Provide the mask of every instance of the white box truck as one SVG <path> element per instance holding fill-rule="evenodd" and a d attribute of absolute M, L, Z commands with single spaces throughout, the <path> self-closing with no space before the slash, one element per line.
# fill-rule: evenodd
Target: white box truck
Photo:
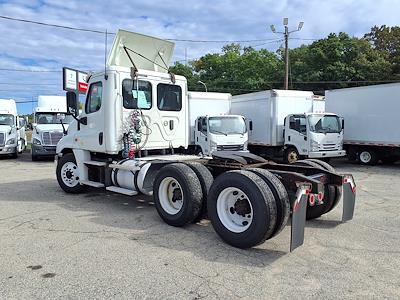
<path fill-rule="evenodd" d="M 307 167 L 300 165 L 283 165 L 272 163 L 248 152 L 234 151 L 216 151 L 209 157 L 168 153 L 159 155 L 137 156 L 143 150 L 188 149 L 190 142 L 187 78 L 168 73 L 168 66 L 173 53 L 174 44 L 168 41 L 119 30 L 108 58 L 106 69 L 89 76 L 85 109 L 71 124 L 67 134 L 57 143 L 56 176 L 60 187 L 67 193 L 82 193 L 90 186 L 130 196 L 140 193 L 153 196 L 157 212 L 166 223 L 173 226 L 184 226 L 199 219 L 206 209 L 213 227 L 220 237 L 231 245 L 242 248 L 253 247 L 278 234 L 286 225 L 292 216 L 291 251 L 303 243 L 305 218 L 316 218 L 332 210 L 342 198 L 344 205 L 342 221 L 350 220 L 353 215 L 355 200 L 355 185 L 352 175 L 339 175 L 330 166 L 310 162 Z M 67 93 L 67 106 L 70 113 L 78 111 L 76 89 Z M 130 154 L 127 158 L 123 157 L 127 149 Z"/>
<path fill-rule="evenodd" d="M 23 152 L 26 148 L 27 141 L 26 140 L 26 135 L 25 131 L 26 121 L 24 118 L 18 116 L 16 104 L 15 100 L 9 99 L 0 99 L 0 155 L 8 155 L 17 158 L 18 154 Z"/>
<path fill-rule="evenodd" d="M 60 115 L 67 113 L 66 100 L 65 96 L 46 96 L 42 95 L 38 97 L 38 105 L 34 108 L 33 112 L 32 135 L 32 149 L 31 153 L 33 162 L 43 157 L 54 157 L 56 150 L 56 146 L 58 142 L 64 135 L 64 129 L 68 130 L 68 125 L 72 120 L 72 116 L 67 116 L 65 120 L 63 120 L 64 125 L 61 124 Z"/>
<path fill-rule="evenodd" d="M 375 164 L 380 160 L 385 163 L 392 163 L 400 160 L 400 131 L 396 125 L 399 119 L 400 107 L 400 83 L 395 83 L 391 84 L 385 84 L 362 87 L 349 88 L 326 91 L 326 108 L 344 118 L 345 123 L 344 136 L 344 146 L 350 160 L 357 160 L 360 164 L 371 165 Z"/>
<path fill-rule="evenodd" d="M 239 115 L 230 115 L 231 101 L 232 96 L 228 93 L 194 92 L 188 92 L 189 112 L 190 141 L 192 153 L 201 153 L 205 155 L 210 155 L 215 151 L 229 150 L 230 151 L 247 151 L 248 134 L 245 121 L 243 117 Z"/>
<path fill-rule="evenodd" d="M 313 93 L 305 91 L 281 90 L 270 90 L 259 92 L 233 96 L 231 112 L 242 115 L 246 118 L 249 130 L 249 151 L 270 158 L 283 156 L 286 163 L 292 163 L 302 158 L 309 158 L 328 159 L 334 157 L 344 156 L 345 152 L 342 148 L 343 137 L 342 122 L 337 115 L 329 113 L 313 113 Z"/>

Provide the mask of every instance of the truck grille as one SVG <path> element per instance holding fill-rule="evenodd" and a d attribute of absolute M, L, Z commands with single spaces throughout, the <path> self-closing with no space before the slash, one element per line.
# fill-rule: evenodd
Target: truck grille
<path fill-rule="evenodd" d="M 5 144 L 5 133 L 4 132 L 0 132 L 0 146 L 4 146 Z"/>
<path fill-rule="evenodd" d="M 244 149 L 243 145 L 219 145 L 218 147 L 217 145 L 217 150 L 220 151 L 239 151 Z"/>
<path fill-rule="evenodd" d="M 63 136 L 63 133 L 61 132 L 48 132 L 48 131 L 42 133 L 42 144 L 45 145 L 56 146 L 59 141 Z"/>
<path fill-rule="evenodd" d="M 338 150 L 338 146 L 335 144 L 322 144 L 322 150 L 329 151 L 331 151 Z"/>

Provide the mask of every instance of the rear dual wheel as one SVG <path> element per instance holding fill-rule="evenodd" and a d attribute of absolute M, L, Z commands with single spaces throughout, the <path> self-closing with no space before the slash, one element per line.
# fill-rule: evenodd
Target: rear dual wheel
<path fill-rule="evenodd" d="M 208 215 L 217 234 L 226 242 L 234 247 L 243 248 L 249 248 L 257 245 L 272 237 L 282 230 L 286 224 L 289 216 L 289 202 L 286 191 L 281 190 L 282 186 L 269 179 L 272 174 L 267 171 L 259 169 L 250 169 L 248 170 L 238 170 L 226 172 L 217 177 L 210 190 L 207 203 Z M 287 204 L 282 206 L 281 200 Z M 279 200 L 276 199 L 278 194 Z"/>
<path fill-rule="evenodd" d="M 317 218 L 335 208 L 339 201 L 340 197 L 340 191 L 338 187 L 333 185 L 325 185 L 324 193 L 323 204 L 316 204 L 312 207 L 308 202 L 307 207 L 306 219 L 309 220 Z M 336 173 L 335 169 L 327 163 L 323 161 L 315 159 L 308 159 L 304 160 L 299 160 L 294 164 L 312 167 L 328 171 L 332 173 Z"/>

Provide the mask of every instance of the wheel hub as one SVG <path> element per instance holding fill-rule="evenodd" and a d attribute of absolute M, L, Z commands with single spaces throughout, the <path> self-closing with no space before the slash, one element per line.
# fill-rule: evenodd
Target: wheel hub
<path fill-rule="evenodd" d="M 243 216 L 243 217 L 251 212 L 251 209 L 248 201 L 246 200 L 248 199 L 239 199 L 235 202 L 234 207 L 234 211 L 239 215 Z"/>

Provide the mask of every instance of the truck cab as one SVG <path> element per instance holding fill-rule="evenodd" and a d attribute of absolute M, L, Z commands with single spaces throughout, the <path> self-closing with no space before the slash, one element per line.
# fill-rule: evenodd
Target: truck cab
<path fill-rule="evenodd" d="M 196 119 L 194 136 L 196 145 L 204 155 L 210 155 L 215 151 L 222 151 L 226 150 L 231 151 L 247 151 L 248 135 L 245 121 L 243 117 L 238 115 L 220 115 L 216 116 L 201 116 Z"/>
<path fill-rule="evenodd" d="M 301 156 L 311 158 L 328 159 L 332 157 L 338 157 L 343 156 L 347 153 L 343 149 L 343 122 L 337 115 L 330 113 L 306 113 L 302 114 L 293 114 L 289 115 L 285 118 L 284 127 L 285 155 L 287 162 L 292 163 L 300 158 Z"/>
<path fill-rule="evenodd" d="M 15 101 L 11 99 L 0 99 L 0 155 L 10 155 L 15 158 L 26 149 L 26 138 L 25 129 L 26 123 L 25 119 L 17 115 L 17 110 Z"/>
<path fill-rule="evenodd" d="M 72 121 L 72 116 L 66 116 L 61 125 L 60 115 L 67 113 L 65 96 L 39 96 L 38 101 L 38 106 L 34 108 L 33 114 L 32 133 L 32 160 L 35 161 L 42 157 L 54 157 L 56 150 L 56 146 L 59 141 L 64 135 L 64 130 L 68 130 L 68 124 Z"/>

